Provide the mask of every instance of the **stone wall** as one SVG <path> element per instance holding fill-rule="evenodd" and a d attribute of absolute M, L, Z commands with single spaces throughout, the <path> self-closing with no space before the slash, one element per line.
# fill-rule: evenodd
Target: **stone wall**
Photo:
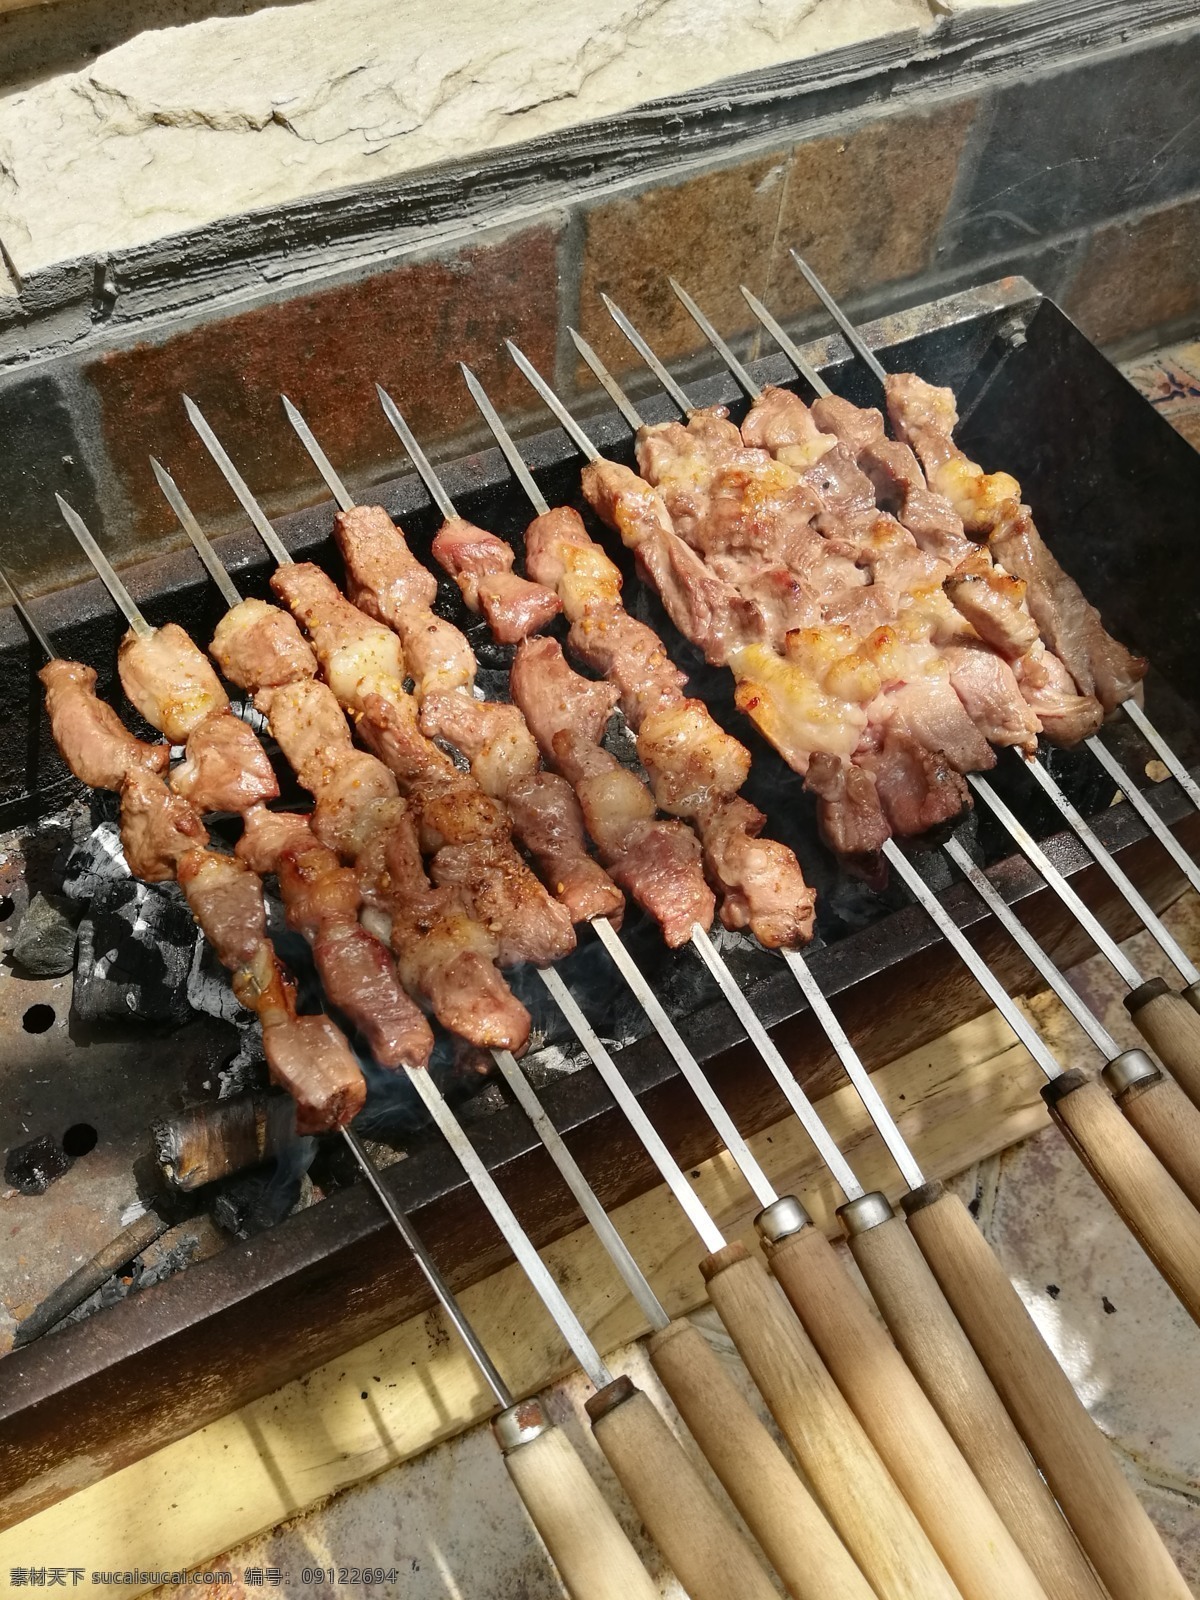
<path fill-rule="evenodd" d="M 637 366 L 598 298 L 609 291 L 666 358 L 697 359 L 701 339 L 666 287 L 668 273 L 683 281 L 725 334 L 749 337 L 742 282 L 802 333 L 827 327 L 790 262 L 788 246 L 800 248 L 853 312 L 869 315 L 1017 271 L 1057 299 L 1096 342 L 1128 350 L 1200 319 L 1200 138 L 1192 88 L 1200 71 L 1200 18 L 1185 0 L 1142 5 L 1058 0 L 999 14 L 966 12 L 930 34 L 834 52 L 481 156 L 29 272 L 7 300 L 8 369 L 0 378 L 0 543 L 14 572 L 32 591 L 66 583 L 82 569 L 53 505 L 54 489 L 70 497 L 118 559 L 131 562 L 183 542 L 149 472 L 148 454 L 161 458 L 213 532 L 237 521 L 230 497 L 189 428 L 178 397 L 196 398 L 272 511 L 324 497 L 307 458 L 281 417 L 280 392 L 300 405 L 353 490 L 396 471 L 403 455 L 377 409 L 374 382 L 387 385 L 434 454 L 470 444 L 479 432 L 454 362 L 470 362 L 505 412 L 532 413 L 532 395 L 501 351 L 508 335 L 570 396 L 591 389 L 566 332 L 577 325 L 619 373 Z"/>

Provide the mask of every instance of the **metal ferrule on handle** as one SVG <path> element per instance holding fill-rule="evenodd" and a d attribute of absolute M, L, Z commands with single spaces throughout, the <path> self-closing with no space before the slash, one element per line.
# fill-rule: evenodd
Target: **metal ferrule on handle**
<path fill-rule="evenodd" d="M 573 1600 L 656 1600 L 659 1590 L 649 1577 L 611 1509 L 564 1434 L 550 1423 L 536 1398 L 511 1407 L 496 1418 L 492 1427 L 504 1456 L 507 1471 Z"/>

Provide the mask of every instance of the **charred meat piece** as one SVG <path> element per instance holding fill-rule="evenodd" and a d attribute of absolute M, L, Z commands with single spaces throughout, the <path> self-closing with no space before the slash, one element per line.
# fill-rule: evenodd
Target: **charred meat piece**
<path fill-rule="evenodd" d="M 513 573 L 515 557 L 511 546 L 501 539 L 459 518 L 443 523 L 432 544 L 432 553 L 441 566 L 454 578 L 470 611 L 484 615 L 498 643 L 515 643 L 542 629 L 563 607 L 553 590 Z"/>
<path fill-rule="evenodd" d="M 208 834 L 198 814 L 188 801 L 170 790 L 161 777 L 133 766 L 121 786 L 121 829 L 126 858 L 132 874 L 146 882 L 162 882 L 175 878 L 180 863 L 186 855 L 207 845 Z"/>
<path fill-rule="evenodd" d="M 810 759 L 804 787 L 816 797 L 819 828 L 823 838 L 831 850 L 867 877 L 878 875 L 881 850 L 890 833 L 872 774 L 866 769 L 823 752 L 815 752 Z"/>
<path fill-rule="evenodd" d="M 315 678 L 318 672 L 317 660 L 301 633 L 295 620 L 287 611 L 259 599 L 249 598 L 229 610 L 217 625 L 210 646 L 210 651 L 226 679 L 248 692 L 292 683 L 302 678 Z"/>
<path fill-rule="evenodd" d="M 187 740 L 185 760 L 170 775 L 171 788 L 189 800 L 198 811 L 242 813 L 254 805 L 278 797 L 279 790 L 274 771 L 256 733 L 227 706 L 212 712 L 193 729 Z"/>
<path fill-rule="evenodd" d="M 263 1030 L 264 1051 L 272 1080 L 289 1092 L 297 1103 L 296 1132 L 303 1135 L 320 1133 L 348 1125 L 363 1106 L 366 1096 L 366 1084 L 346 1041 L 331 1019 L 323 1015 L 293 1016 Z"/>
<path fill-rule="evenodd" d="M 118 672 L 126 695 L 151 725 L 159 729 L 172 744 L 184 744 L 191 733 L 211 712 L 228 706 L 227 697 L 209 661 L 180 626 L 170 622 L 144 640 L 131 630 L 125 634 L 118 649 Z"/>
<path fill-rule="evenodd" d="M 89 786 L 118 791 L 129 772 L 137 767 L 150 774 L 163 774 L 171 758 L 167 744 L 150 744 L 135 738 L 124 726 L 114 709 L 94 693 L 97 675 L 92 667 L 56 658 L 40 669 L 39 678 L 46 690 L 46 705 L 56 746 L 74 775 Z"/>

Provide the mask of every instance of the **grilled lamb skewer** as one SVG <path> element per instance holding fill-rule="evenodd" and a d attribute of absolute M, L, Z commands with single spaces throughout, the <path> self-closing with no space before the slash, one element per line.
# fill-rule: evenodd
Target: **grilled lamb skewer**
<path fill-rule="evenodd" d="M 758 837 L 766 819 L 739 792 L 749 769 L 749 752 L 716 724 L 702 701 L 684 697 L 685 676 L 675 668 L 654 631 L 628 614 L 620 597 L 621 574 L 587 532 L 572 508 L 549 509 L 516 456 L 511 460 L 539 515 L 526 531 L 526 560 L 533 577 L 555 589 L 572 624 L 569 639 L 572 650 L 616 687 L 624 714 L 636 733 L 638 751 L 657 802 L 667 813 L 688 819 L 700 835 L 708 878 L 720 890 L 720 919 L 729 928 L 747 927 L 768 947 L 798 946 L 811 938 L 815 899 L 792 852 L 777 842 Z M 570 737 L 560 719 L 572 676 L 564 663 L 554 664 L 560 690 L 558 711 L 542 706 L 549 741 Z M 464 367 L 464 376 L 477 404 L 495 431 L 499 421 L 474 376 Z M 534 674 L 525 672 L 525 694 L 536 695 L 539 688 Z M 719 652 L 719 627 L 713 630 L 709 646 Z M 532 703 L 524 709 L 533 721 Z"/>
<path fill-rule="evenodd" d="M 536 743 L 519 708 L 474 697 L 476 662 L 471 647 L 459 629 L 432 611 L 437 579 L 411 555 L 403 534 L 382 507 L 355 507 L 342 487 L 343 506 L 335 517 L 334 534 L 345 563 L 353 603 L 398 633 L 419 708 L 421 731 L 459 749 L 470 762 L 472 774 L 484 792 L 507 806 L 516 834 L 531 852 L 553 894 L 567 909 L 573 923 L 605 916 L 619 928 L 625 902 L 620 890 L 588 852 L 582 816 L 574 794 L 562 776 L 542 770 Z M 505 585 L 491 609 L 519 604 L 527 621 L 533 622 L 524 593 Z M 496 557 L 489 547 L 484 559 L 490 569 Z M 505 569 L 516 585 L 525 582 Z"/>
<path fill-rule="evenodd" d="M 520 730 L 532 741 L 534 735 L 546 760 L 571 781 L 556 775 L 551 781 L 564 785 L 613 874 L 658 923 L 668 945 L 675 948 L 692 937 L 695 926 L 708 927 L 715 902 L 700 872 L 700 854 L 694 835 L 678 822 L 657 819 L 655 801 L 639 778 L 600 745 L 615 698 L 570 671 L 556 646 L 529 652 L 527 639 L 518 654 L 512 677 L 513 696 L 523 716 Z M 336 531 L 349 567 L 363 577 L 361 556 L 349 523 L 355 514 L 349 495 L 298 411 L 288 406 L 289 417 L 343 509 Z M 423 700 L 421 717 L 436 716 L 442 734 L 454 740 L 460 720 L 493 710 L 463 697 L 461 680 L 458 694 L 435 691 Z M 393 401 L 380 389 L 381 402 L 444 514 L 454 507 Z M 389 612 L 400 629 L 420 633 L 426 625 L 407 592 L 391 587 L 385 601 L 378 595 L 383 576 L 376 561 L 374 604 Z M 472 659 L 461 634 L 434 618 L 438 634 L 457 638 L 462 680 Z M 370 512 L 379 541 L 400 539 L 384 512 Z M 544 681 L 529 667 L 534 658 L 548 666 L 549 675 Z M 418 696 L 421 692 L 421 665 L 414 663 Z M 655 640 L 659 661 L 665 660 Z"/>
<path fill-rule="evenodd" d="M 358 1064 L 336 1025 L 325 1015 L 297 1016 L 294 989 L 266 935 L 265 905 L 258 877 L 241 862 L 208 849 L 208 834 L 193 804 L 168 788 L 162 777 L 169 747 L 143 744 L 124 729 L 112 708 L 96 697 L 94 669 L 53 657 L 40 672 L 55 743 L 72 771 L 90 785 L 116 790 L 121 796 L 121 832 L 131 873 L 149 883 L 176 878 L 199 926 L 230 973 L 236 998 L 261 1018 L 264 1052 L 272 1078 L 290 1093 L 297 1103 L 297 1132 L 315 1134 L 350 1122 L 365 1101 L 366 1087 Z"/>
<path fill-rule="evenodd" d="M 313 564 L 288 562 L 274 573 L 271 584 L 307 632 L 328 683 L 342 708 L 354 718 L 356 727 L 398 781 L 418 827 L 422 848 L 430 857 L 430 874 L 436 886 L 461 888 L 482 924 L 497 938 L 502 966 L 528 960 L 542 966 L 568 953 L 575 944 L 569 914 L 549 896 L 511 845 L 508 814 L 421 732 L 413 697 L 405 690 L 398 637 L 350 604 L 326 575 Z"/>
<path fill-rule="evenodd" d="M 286 758 L 316 803 L 311 822 L 316 839 L 354 867 L 365 903 L 364 920 L 391 945 L 406 989 L 425 999 L 444 1026 L 479 1047 L 524 1050 L 531 1019 L 494 965 L 499 941 L 472 916 L 470 905 L 456 885 L 433 886 L 425 874 L 414 819 L 398 792 L 395 778 L 378 758 L 355 747 L 345 717 L 331 689 L 316 677 L 317 662 L 290 614 L 257 598 L 242 601 L 170 476 L 155 462 L 154 469 L 162 491 L 230 607 L 215 631 L 212 649 L 226 677 L 254 696 Z"/>
<path fill-rule="evenodd" d="M 461 887 L 479 919 L 499 941 L 501 964 L 548 964 L 573 950 L 576 941 L 568 912 L 551 898 L 513 846 L 509 814 L 421 732 L 414 699 L 405 689 L 400 643 L 396 635 L 353 606 L 317 565 L 292 560 L 199 409 L 185 396 L 186 414 L 278 564 L 271 585 L 306 631 L 330 687 L 364 739 L 396 777 L 417 822 L 423 852 L 430 857 L 430 875 L 436 885 Z"/>
<path fill-rule="evenodd" d="M 433 1036 L 425 1017 L 401 986 L 386 948 L 358 921 L 362 895 L 354 876 L 309 832 L 303 838 L 294 830 L 266 857 L 261 846 L 247 854 L 241 841 L 235 854 L 256 872 L 277 874 L 289 925 L 308 939 L 328 999 L 361 1031 L 379 1065 L 392 1068 L 402 1065 L 425 1066 L 432 1052 Z M 198 787 L 245 817 L 270 817 L 262 801 L 279 793 L 268 756 L 253 730 L 234 717 L 212 667 L 182 628 L 174 624 L 151 631 L 127 591 L 74 511 L 67 520 L 131 627 L 119 651 L 119 671 L 139 692 L 139 709 L 161 733 L 182 734 L 191 721 L 206 739 L 198 758 L 208 766 L 201 784 L 189 786 L 194 797 Z M 240 781 L 236 763 L 245 751 L 254 773 L 267 772 L 271 783 Z M 218 732 L 227 723 L 250 736 L 230 742 Z M 203 708 L 220 695 L 225 705 L 216 714 Z M 196 759 L 189 744 L 187 765 Z"/>

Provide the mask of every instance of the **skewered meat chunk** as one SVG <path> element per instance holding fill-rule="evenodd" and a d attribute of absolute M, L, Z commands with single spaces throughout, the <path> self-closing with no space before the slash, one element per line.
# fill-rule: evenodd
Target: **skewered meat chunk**
<path fill-rule="evenodd" d="M 1021 689 L 1022 696 L 1038 720 L 1046 739 L 1069 748 L 1096 733 L 1103 722 L 1104 708 L 1094 695 L 1081 695 L 1062 660 L 1039 641 L 1014 667 Z"/>
<path fill-rule="evenodd" d="M 888 412 L 898 438 L 912 448 L 921 463 L 930 486 L 950 501 L 969 534 L 986 538 L 1008 507 L 1020 501 L 1020 485 L 1007 473 L 986 474 L 982 468 L 968 459 L 951 437 L 959 419 L 952 390 L 931 385 L 911 373 L 889 374 L 884 387 Z"/>
<path fill-rule="evenodd" d="M 583 469 L 583 489 L 588 500 L 634 552 L 639 567 L 656 589 L 673 623 L 683 635 L 701 648 L 710 664 L 725 664 L 738 647 L 763 641 L 769 630 L 761 605 L 746 599 L 703 563 L 702 559 L 674 531 L 661 497 L 630 468 L 600 458 Z"/>
<path fill-rule="evenodd" d="M 942 652 L 954 690 L 978 732 L 991 744 L 1003 747 L 1014 746 L 1029 756 L 1036 753 L 1039 728 L 1044 726 L 1026 687 L 1018 684 L 1015 688 L 1013 667 L 979 640 L 964 638 L 959 642 L 945 646 Z M 1087 706 L 1100 710 L 1094 701 L 1086 701 Z"/>
<path fill-rule="evenodd" d="M 890 833 L 873 776 L 866 768 L 854 765 L 821 751 L 815 751 L 810 758 L 805 786 L 817 799 L 818 824 L 824 841 L 834 853 L 872 876 L 878 871 L 878 856 Z"/>
<path fill-rule="evenodd" d="M 359 860 L 359 876 L 369 900 L 390 916 L 392 948 L 405 986 L 427 996 L 438 1018 L 454 1032 L 482 1048 L 505 1048 L 519 1054 L 527 1044 L 532 1020 L 494 966 L 499 946 L 492 933 L 470 914 L 468 902 L 454 886 L 433 887 L 426 876 L 413 820 L 403 799 L 375 802 L 364 827 L 366 843 Z"/>
<path fill-rule="evenodd" d="M 897 834 L 912 836 L 957 819 L 970 804 L 966 783 L 954 766 L 915 734 L 907 717 L 900 711 L 889 719 L 880 734 L 874 733 L 871 743 L 856 754 L 858 763 L 874 774 L 878 794 L 890 825 Z"/>
<path fill-rule="evenodd" d="M 315 838 L 306 818 L 270 813 L 260 806 L 247 814 L 245 832 L 236 853 L 256 871 L 277 874 L 289 925 L 309 939 L 327 998 L 361 1030 L 376 1060 L 385 1067 L 427 1065 L 434 1039 L 423 1014 L 401 987 L 388 952 L 357 920 L 363 894 L 353 871 L 339 864 L 338 857 Z"/>
<path fill-rule="evenodd" d="M 314 839 L 310 817 L 293 812 L 268 810 L 265 806 L 256 806 L 247 812 L 244 819 L 244 829 L 235 851 L 236 857 L 261 877 L 276 873 L 280 859 L 287 851 L 308 849 Z"/>
<path fill-rule="evenodd" d="M 261 884 L 256 874 L 236 858 L 192 848 L 179 860 L 177 876 L 190 908 L 223 964 L 233 972 L 252 967 L 266 939 L 266 916 Z"/>
<path fill-rule="evenodd" d="M 654 800 L 642 782 L 600 745 L 617 693 L 610 685 L 592 683 L 576 674 L 567 664 L 556 641 L 543 638 L 521 642 L 512 668 L 512 691 L 546 758 L 573 784 L 590 834 L 611 874 L 659 924 L 668 945 L 673 948 L 689 939 L 695 922 L 708 927 L 716 904 L 701 871 L 699 843 L 692 831 L 678 823 L 656 820 Z"/>
<path fill-rule="evenodd" d="M 725 928 L 749 929 L 766 949 L 794 948 L 812 939 L 816 900 L 815 892 L 806 884 L 794 853 L 780 842 L 760 837 L 767 820 L 761 811 L 739 795 L 719 797 L 696 808 L 693 819 L 701 837 L 707 874 L 720 890 L 720 918 Z"/>
<path fill-rule="evenodd" d="M 485 794 L 504 801 L 513 785 L 536 772 L 540 764 L 536 745 L 517 706 L 481 700 L 460 692 L 435 692 L 421 697 L 420 726 L 428 737 L 440 737 L 457 748 L 467 757 L 473 774 Z"/>
<path fill-rule="evenodd" d="M 387 692 L 404 679 L 400 641 L 390 629 L 370 618 L 342 596 L 328 576 L 316 565 L 307 562 L 281 565 L 272 576 L 270 584 L 305 629 L 328 684 L 341 706 L 361 714 L 369 696 Z"/>
<path fill-rule="evenodd" d="M 792 391 L 768 385 L 754 403 L 741 425 L 741 434 L 746 446 L 760 449 L 802 473 L 807 472 L 839 442 L 834 435 L 823 433 L 817 424 L 813 413 Z"/>
<path fill-rule="evenodd" d="M 954 575 L 944 581 L 943 590 L 954 606 L 971 625 L 982 640 L 1011 663 L 1020 659 L 1038 642 L 1039 634 L 1036 622 L 1020 605 L 1025 593 L 1025 584 L 988 565 L 981 571 L 979 562 L 965 562 Z"/>
<path fill-rule="evenodd" d="M 541 582 L 555 589 L 571 622 L 583 615 L 601 611 L 606 605 L 621 605 L 622 578 L 620 571 L 603 550 L 587 533 L 579 513 L 570 507 L 560 507 L 536 517 L 525 532 L 527 569 Z"/>
<path fill-rule="evenodd" d="M 146 882 L 160 882 L 175 878 L 180 861 L 190 852 L 207 846 L 208 834 L 198 814 L 187 800 L 172 793 L 160 776 L 133 766 L 121 787 L 121 829 L 126 858 L 132 874 Z"/>
<path fill-rule="evenodd" d="M 434 558 L 454 578 L 470 611 L 485 615 L 495 639 L 501 643 L 516 643 L 541 629 L 563 608 L 555 592 L 513 573 L 514 551 L 505 541 L 461 519 L 447 519 L 431 544 Z"/>
<path fill-rule="evenodd" d="M 209 661 L 179 625 L 170 622 L 143 639 L 131 630 L 124 635 L 118 650 L 118 672 L 126 695 L 151 725 L 159 729 L 171 744 L 184 744 L 191 733 L 211 712 L 229 705 L 227 697 Z"/>
<path fill-rule="evenodd" d="M 349 591 L 353 603 L 382 621 L 392 623 L 405 609 L 429 610 L 437 595 L 437 579 L 412 555 L 388 513 L 380 506 L 358 506 L 336 513 L 334 535 L 346 561 L 351 580 Z"/>
<path fill-rule="evenodd" d="M 1073 579 L 1062 569 L 1041 538 L 1026 507 L 1013 505 L 998 521 L 988 545 L 996 560 L 1025 581 L 1028 604 L 1044 641 L 1065 664 L 1081 693 L 1096 697 L 1108 713 L 1134 694 L 1148 667 L 1146 660 L 1133 654 L 1105 631 L 1098 610 L 1090 605 Z"/>
<path fill-rule="evenodd" d="M 557 898 L 567 907 L 575 924 L 605 917 L 618 929 L 624 916 L 624 898 L 619 888 L 588 852 L 582 811 L 572 786 L 557 773 L 541 770 L 514 783 L 505 796 L 515 827 L 536 861 L 542 876 Z"/>
<path fill-rule="evenodd" d="M 297 1104 L 296 1131 L 302 1135 L 314 1134 L 345 1126 L 355 1117 L 366 1100 L 366 1084 L 342 1034 L 328 1016 L 318 1015 L 292 1016 L 274 1026 L 263 1026 L 264 1051 L 272 1080 L 290 1093 Z"/>
<path fill-rule="evenodd" d="M 314 678 L 319 670 L 317 660 L 289 612 L 259 599 L 249 597 L 229 610 L 218 623 L 209 648 L 226 679 L 248 692 L 284 685 L 305 677 Z"/>
<path fill-rule="evenodd" d="M 88 786 L 118 791 L 127 774 L 136 767 L 150 773 L 164 773 L 169 763 L 169 748 L 164 744 L 150 744 L 135 738 L 124 726 L 114 709 L 95 694 L 97 674 L 90 666 L 55 658 L 40 669 L 39 678 L 46 690 L 46 703 L 56 743 L 65 761 L 76 776 Z"/>
<path fill-rule="evenodd" d="M 278 797 L 278 783 L 266 753 L 254 731 L 226 706 L 209 714 L 188 736 L 185 760 L 171 772 L 171 787 L 186 798 L 201 812 L 242 812 L 254 805 Z"/>

